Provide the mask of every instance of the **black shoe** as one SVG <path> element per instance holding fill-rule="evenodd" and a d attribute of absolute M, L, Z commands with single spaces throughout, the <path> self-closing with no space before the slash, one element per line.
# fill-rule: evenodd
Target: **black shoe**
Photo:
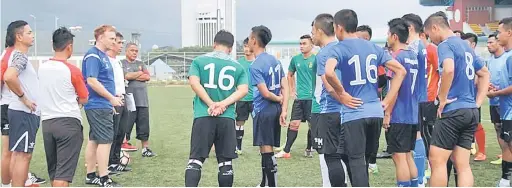
<path fill-rule="evenodd" d="M 32 173 L 29 173 L 32 175 L 28 178 L 30 178 L 30 181 L 34 184 L 43 184 L 47 181 L 44 179 L 39 177 L 38 178 L 36 174 Z"/>
<path fill-rule="evenodd" d="M 95 175 L 96 176 L 89 178 L 90 177 L 86 177 L 85 182 L 85 184 L 92 185 L 101 185 L 100 178 L 99 176 Z"/>
<path fill-rule="evenodd" d="M 114 165 L 110 165 L 108 170 L 111 171 L 123 172 L 127 172 L 132 171 L 132 168 L 129 167 L 125 165 L 119 164 L 112 164 Z"/>
<path fill-rule="evenodd" d="M 118 172 L 116 168 L 111 168 L 111 165 L 108 169 L 109 173 L 108 175 L 110 176 L 115 175 L 120 175 L 121 173 L 119 170 Z"/>
<path fill-rule="evenodd" d="M 148 148 L 144 148 L 142 151 L 142 157 L 153 157 L 157 155 L 152 151 L 152 150 Z"/>
<path fill-rule="evenodd" d="M 102 187 L 121 187 L 121 185 L 116 182 L 115 182 L 110 178 L 108 178 L 107 181 L 103 182 L 100 182 L 99 186 Z"/>

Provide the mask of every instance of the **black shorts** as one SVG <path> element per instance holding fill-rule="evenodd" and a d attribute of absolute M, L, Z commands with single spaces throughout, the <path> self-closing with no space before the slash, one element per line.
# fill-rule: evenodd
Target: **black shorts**
<path fill-rule="evenodd" d="M 1 105 L 0 114 L 1 118 L 0 116 L 1 121 L 0 124 L 1 124 L 0 129 L 1 127 L 1 135 L 6 136 L 10 135 L 9 134 L 9 129 L 8 112 L 8 105 Z"/>
<path fill-rule="evenodd" d="M 56 118 L 42 121 L 43 137 L 46 156 L 47 166 L 49 177 L 51 181 L 57 180 L 66 181 L 71 183 L 75 174 L 83 141 L 83 128 L 79 119 L 68 117 L 64 117 L 60 118 Z"/>
<path fill-rule="evenodd" d="M 306 122 L 306 121 L 310 122 L 311 118 L 311 114 L 312 100 L 294 100 L 294 102 L 292 108 L 291 121 L 296 120 L 301 120 L 301 122 Z"/>
<path fill-rule="evenodd" d="M 477 108 L 473 108 L 471 109 L 459 109 L 450 111 L 442 114 L 440 119 L 436 121 L 433 131 L 432 140 L 431 146 L 432 145 L 448 150 L 453 150 L 454 146 L 459 146 L 466 149 L 471 149 L 472 142 L 474 137 L 474 133 L 478 123 L 479 116 Z"/>
<path fill-rule="evenodd" d="M 377 152 L 378 148 L 378 144 L 380 136 L 380 127 L 382 127 L 383 118 L 365 118 L 342 123 L 342 127 L 344 128 L 345 151 L 347 155 L 352 156 L 363 156 L 373 152 Z"/>
<path fill-rule="evenodd" d="M 276 103 L 271 103 L 253 116 L 253 146 L 271 146 L 278 147 L 280 146 L 281 128 L 280 124 L 279 119 L 281 112 L 281 108 L 280 104 Z"/>
<path fill-rule="evenodd" d="M 388 147 L 387 152 L 392 153 L 406 153 L 414 150 L 415 145 L 416 141 L 417 129 L 417 125 L 408 124 L 392 123 L 389 128 L 386 135 L 386 141 L 388 145 Z"/>
<path fill-rule="evenodd" d="M 323 113 L 318 115 L 316 137 L 314 137 L 315 143 L 318 153 L 323 154 L 344 154 L 344 144 L 340 113 L 338 112 L 331 113 Z"/>
<path fill-rule="evenodd" d="M 498 123 L 502 123 L 502 121 L 500 117 L 500 110 L 499 106 L 490 106 L 490 114 L 491 122 L 494 124 Z"/>
<path fill-rule="evenodd" d="M 233 119 L 225 117 L 200 117 L 194 119 L 192 129 L 191 137 L 190 154 L 189 159 L 203 159 L 208 158 L 212 145 L 215 145 L 215 150 L 217 158 L 234 159 L 239 156 L 235 153 L 237 143 L 236 139 L 235 128 L 235 122 Z"/>
<path fill-rule="evenodd" d="M 512 131 L 512 120 L 502 120 L 502 124 L 500 130 L 500 138 L 504 140 L 505 142 L 510 143 L 512 142 L 512 135 L 511 137 Z"/>
<path fill-rule="evenodd" d="M 36 136 L 39 128 L 40 122 L 40 117 L 36 115 L 31 113 L 27 113 L 23 111 L 19 111 L 10 109 L 8 111 L 8 117 L 10 125 L 9 128 L 9 149 L 12 151 L 28 153 L 32 153 L 35 147 Z"/>
<path fill-rule="evenodd" d="M 90 109 L 85 111 L 90 127 L 89 134 L 89 140 L 94 141 L 98 144 L 110 144 L 113 142 L 114 136 L 113 113 L 113 109 Z"/>
<path fill-rule="evenodd" d="M 247 121 L 249 117 L 253 110 L 253 101 L 238 101 L 236 104 L 236 121 Z"/>
<path fill-rule="evenodd" d="M 311 116 L 311 120 L 310 124 L 311 126 L 310 128 L 311 132 L 311 136 L 313 139 L 313 146 L 312 146 L 315 150 L 319 151 L 319 143 L 321 143 L 321 140 L 318 140 L 318 122 L 320 114 L 318 113 L 312 113 Z"/>

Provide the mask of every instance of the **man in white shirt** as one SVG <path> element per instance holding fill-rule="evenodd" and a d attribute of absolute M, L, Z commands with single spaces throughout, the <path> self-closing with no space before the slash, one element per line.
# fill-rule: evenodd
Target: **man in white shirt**
<path fill-rule="evenodd" d="M 49 176 L 51 181 L 51 185 L 55 187 L 67 187 L 72 182 L 77 166 L 83 141 L 83 132 L 81 110 L 80 104 L 87 103 L 89 94 L 87 89 L 80 69 L 74 65 L 67 62 L 67 59 L 73 54 L 73 41 L 74 35 L 67 28 L 63 27 L 56 30 L 53 34 L 52 40 L 55 53 L 54 57 L 39 66 L 38 74 L 40 79 L 40 103 L 44 145 Z"/>
<path fill-rule="evenodd" d="M 39 82 L 37 74 L 31 63 L 29 63 L 27 54 L 29 49 L 33 44 L 34 36 L 30 27 L 25 21 L 16 21 L 9 24 L 7 34 L 11 39 L 15 37 L 14 48 L 11 61 L 8 63 L 8 67 L 3 76 L 6 85 L 10 90 L 13 95 L 9 103 L 8 111 L 9 133 L 9 149 L 13 151 L 11 163 L 12 187 L 23 187 L 28 177 L 27 175 L 35 144 L 36 137 L 39 126 L 40 119 L 39 115 L 40 113 L 37 107 L 37 94 L 39 91 Z"/>
<path fill-rule="evenodd" d="M 131 169 L 124 164 L 120 164 L 120 159 L 121 145 L 123 141 L 125 134 L 124 128 L 128 117 L 128 112 L 125 105 L 113 107 L 115 108 L 114 117 L 114 128 L 115 134 L 114 140 L 111 147 L 109 161 L 109 171 L 112 173 L 127 171 L 131 171 Z M 124 45 L 123 36 L 120 32 L 116 32 L 116 40 L 115 44 L 113 48 L 108 50 L 107 53 L 113 69 L 114 74 L 115 92 L 117 97 L 124 99 L 126 93 L 124 88 L 126 87 L 125 82 L 123 68 L 121 62 L 115 57 L 121 53 L 122 47 Z"/>

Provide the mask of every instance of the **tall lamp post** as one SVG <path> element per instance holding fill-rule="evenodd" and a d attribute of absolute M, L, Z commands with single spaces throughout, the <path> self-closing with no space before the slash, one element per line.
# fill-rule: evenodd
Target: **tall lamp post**
<path fill-rule="evenodd" d="M 59 18 L 55 16 L 55 30 L 59 29 L 58 28 L 58 22 Z"/>
<path fill-rule="evenodd" d="M 32 17 L 34 20 L 34 50 L 35 56 L 37 59 L 37 20 L 36 16 L 32 15 L 29 16 Z"/>

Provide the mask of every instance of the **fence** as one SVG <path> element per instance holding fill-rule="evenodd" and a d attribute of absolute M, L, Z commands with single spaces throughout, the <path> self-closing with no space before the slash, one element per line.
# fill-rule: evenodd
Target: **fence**
<path fill-rule="evenodd" d="M 148 52 L 146 56 L 142 58 L 144 62 L 147 66 L 153 78 L 157 80 L 179 80 L 183 81 L 187 80 L 188 71 L 193 59 L 199 56 L 208 53 L 206 52 Z M 243 52 L 241 53 L 237 53 L 237 59 L 244 56 Z"/>

